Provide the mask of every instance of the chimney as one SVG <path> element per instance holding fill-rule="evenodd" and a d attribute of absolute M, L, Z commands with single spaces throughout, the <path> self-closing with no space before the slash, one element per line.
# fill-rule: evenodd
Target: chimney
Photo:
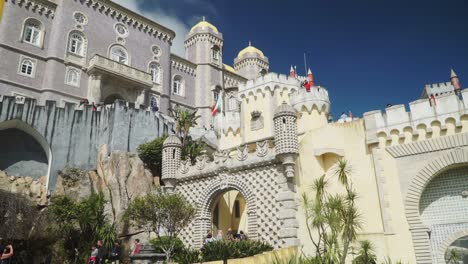
<path fill-rule="evenodd" d="M 312 85 L 310 86 L 315 86 L 315 83 L 313 75 L 309 67 L 307 76 L 308 78 L 308 82 Z"/>

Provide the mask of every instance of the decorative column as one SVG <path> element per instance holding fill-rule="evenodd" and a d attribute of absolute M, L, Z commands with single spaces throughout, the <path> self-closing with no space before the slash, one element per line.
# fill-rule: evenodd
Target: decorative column
<path fill-rule="evenodd" d="M 286 103 L 284 101 L 276 110 L 273 117 L 274 125 L 274 129 L 275 149 L 277 158 L 282 162 L 284 173 L 278 176 L 278 183 L 281 187 L 281 191 L 277 196 L 277 200 L 281 203 L 281 208 L 279 213 L 279 217 L 284 223 L 281 228 L 279 235 L 286 247 L 295 246 L 299 245 L 298 232 L 298 222 L 296 217 L 298 206 L 295 197 L 295 185 L 294 181 L 295 173 L 295 161 L 299 153 L 298 148 L 297 123 L 297 114 L 295 109 Z"/>
<path fill-rule="evenodd" d="M 164 184 L 165 189 L 170 192 L 174 191 L 176 184 L 176 177 L 179 167 L 181 159 L 181 154 L 182 144 L 180 140 L 177 136 L 173 135 L 167 138 L 163 143 L 162 156 L 162 176 L 161 178 Z"/>

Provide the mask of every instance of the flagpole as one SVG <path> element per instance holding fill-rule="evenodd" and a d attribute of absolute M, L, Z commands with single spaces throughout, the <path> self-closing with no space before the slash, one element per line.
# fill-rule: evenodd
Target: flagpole
<path fill-rule="evenodd" d="M 305 72 L 305 76 L 307 76 L 307 71 L 306 56 L 306 52 L 304 52 L 304 62 Z"/>

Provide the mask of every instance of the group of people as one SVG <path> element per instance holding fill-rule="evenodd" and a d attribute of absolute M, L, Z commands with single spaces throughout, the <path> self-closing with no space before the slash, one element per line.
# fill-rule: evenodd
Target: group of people
<path fill-rule="evenodd" d="M 205 244 L 207 244 L 211 242 L 218 241 L 226 240 L 227 241 L 233 241 L 238 240 L 242 241 L 243 240 L 247 240 L 247 237 L 242 230 L 237 234 L 234 233 L 231 228 L 229 228 L 226 234 L 226 236 L 223 235 L 223 231 L 222 230 L 218 230 L 216 237 L 214 237 L 212 231 L 209 231 L 205 239 Z"/>
<path fill-rule="evenodd" d="M 10 244 L 4 246 L 3 240 L 4 239 L 0 238 L 0 264 L 9 264 L 12 257 L 14 253 L 13 246 Z"/>
<path fill-rule="evenodd" d="M 110 253 L 108 252 L 107 251 L 103 244 L 103 240 L 98 240 L 97 244 L 91 248 L 91 255 L 88 261 L 88 264 L 102 264 L 106 263 L 106 260 L 110 260 L 113 264 L 119 264 L 119 262 L 121 255 L 121 247 L 119 242 L 115 242 L 113 247 Z"/>

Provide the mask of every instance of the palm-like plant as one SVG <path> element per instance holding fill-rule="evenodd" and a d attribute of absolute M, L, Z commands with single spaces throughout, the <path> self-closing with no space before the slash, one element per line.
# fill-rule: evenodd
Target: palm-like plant
<path fill-rule="evenodd" d="M 358 256 L 354 259 L 353 264 L 375 264 L 377 258 L 375 254 L 374 247 L 371 242 L 367 240 L 362 240 L 364 241 L 359 241 L 359 249 Z"/>
<path fill-rule="evenodd" d="M 454 264 L 455 264 L 459 263 L 460 259 L 459 253 L 458 252 L 455 248 L 451 248 L 447 253 L 448 253 L 447 259 L 447 263 Z"/>
<path fill-rule="evenodd" d="M 185 144 L 185 142 L 188 137 L 190 128 L 195 126 L 197 125 L 197 121 L 201 116 L 197 114 L 197 110 L 193 111 L 192 111 L 185 109 L 179 108 L 175 108 L 175 109 L 171 111 L 173 116 L 176 121 L 176 132 L 178 136 L 182 139 L 183 144 Z"/>

